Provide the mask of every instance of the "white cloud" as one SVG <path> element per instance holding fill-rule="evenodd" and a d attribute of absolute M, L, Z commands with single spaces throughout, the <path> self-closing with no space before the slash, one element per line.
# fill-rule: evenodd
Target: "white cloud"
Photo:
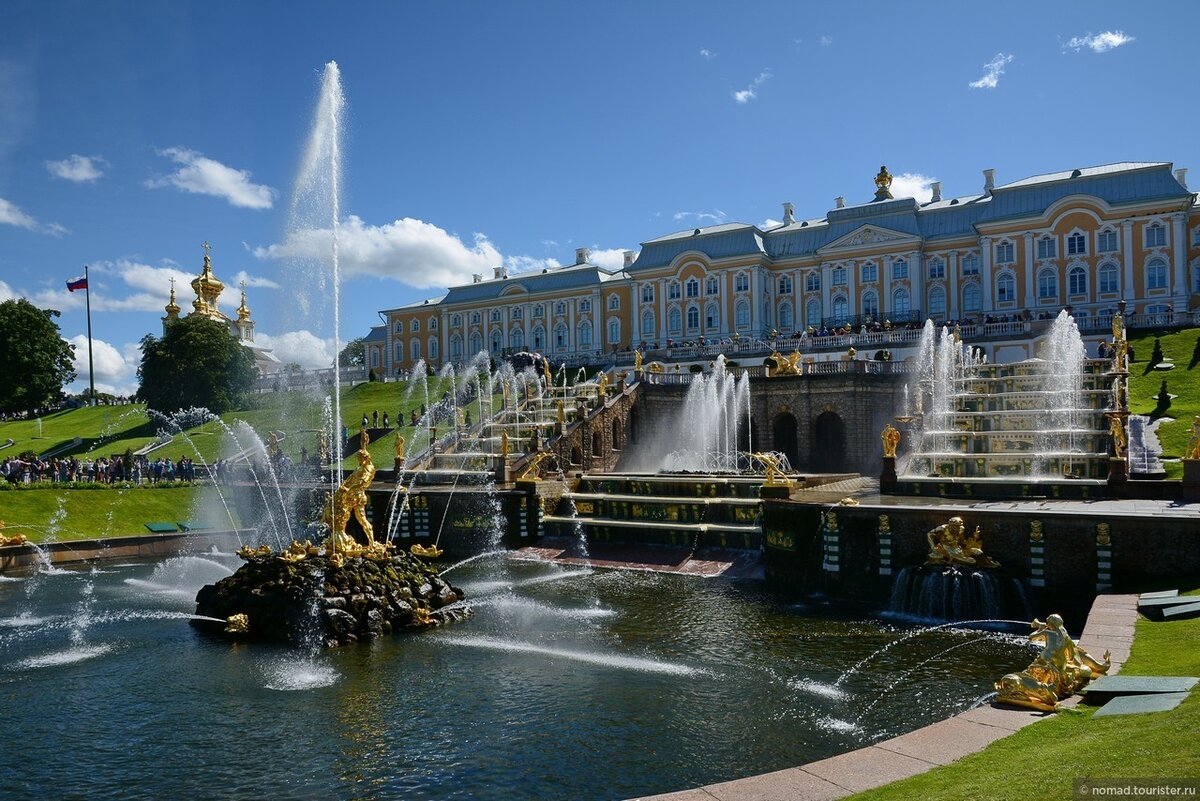
<path fill-rule="evenodd" d="M 231 286 L 239 286 L 244 281 L 247 287 L 255 288 L 282 289 L 281 285 L 271 279 L 261 276 L 254 276 L 249 274 L 244 270 L 240 270 L 234 276 Z"/>
<path fill-rule="evenodd" d="M 726 213 L 715 208 L 713 212 L 699 212 L 683 211 L 677 212 L 673 215 L 673 219 L 677 221 L 681 221 L 694 218 L 697 222 L 715 224 L 720 224 L 725 222 L 727 218 Z"/>
<path fill-rule="evenodd" d="M 127 343 L 122 350 L 101 339 L 93 338 L 93 363 L 94 375 L 97 391 L 118 394 L 131 394 L 137 390 L 136 372 L 141 360 L 141 351 L 139 343 Z M 78 334 L 67 341 L 74 346 L 73 366 L 76 372 L 76 385 L 86 389 L 88 382 L 88 341 L 86 335 Z"/>
<path fill-rule="evenodd" d="M 186 309 L 191 295 L 189 284 L 193 276 L 174 267 L 157 267 L 122 259 L 114 262 L 98 261 L 90 265 L 90 282 L 91 306 L 93 311 L 110 312 L 132 311 L 162 313 L 169 297 L 170 279 L 176 278 L 177 302 Z M 61 309 L 83 309 L 86 295 L 82 292 L 69 293 L 61 283 L 56 282 L 53 287 L 39 291 L 30 297 L 31 301 L 42 307 Z M 104 276 L 115 276 L 128 286 L 139 291 L 124 297 L 116 297 L 114 288 L 109 286 Z"/>
<path fill-rule="evenodd" d="M 185 192 L 202 194 L 223 198 L 233 206 L 259 210 L 272 208 L 277 191 L 265 185 L 251 183 L 251 171 L 232 168 L 189 149 L 180 146 L 159 151 L 161 155 L 181 165 L 177 171 L 166 176 L 146 181 L 145 185 L 150 188 L 173 186 Z"/>
<path fill-rule="evenodd" d="M 308 330 L 300 330 L 274 335 L 257 332 L 255 336 L 255 344 L 272 350 L 273 354 L 284 364 L 295 363 L 306 369 L 318 369 L 330 367 L 333 362 L 333 340 L 318 337 Z"/>
<path fill-rule="evenodd" d="M 0 302 L 8 300 L 15 299 L 19 296 L 11 286 L 0 279 Z"/>
<path fill-rule="evenodd" d="M 1071 49 L 1078 52 L 1085 47 L 1097 53 L 1102 53 L 1116 48 L 1135 40 L 1135 37 L 1126 34 L 1121 30 L 1107 31 L 1094 35 L 1090 33 L 1083 36 L 1076 36 L 1070 39 L 1064 46 L 1064 50 Z"/>
<path fill-rule="evenodd" d="M 999 76 L 1003 74 L 1005 66 L 1014 60 L 1014 56 L 1010 54 L 998 53 L 993 60 L 984 65 L 984 75 L 977 80 L 969 83 L 970 88 L 977 88 L 994 89 L 998 84 Z"/>
<path fill-rule="evenodd" d="M 97 156 L 85 156 L 77 154 L 72 154 L 65 159 L 58 161 L 45 161 L 46 166 L 52 176 L 77 183 L 88 183 L 97 181 L 103 174 L 102 166 L 107 166 L 108 162 L 104 158 Z"/>
<path fill-rule="evenodd" d="M 773 76 L 770 68 L 766 68 L 754 79 L 746 89 L 739 90 L 732 93 L 736 102 L 740 104 L 745 104 L 757 97 L 757 90 L 768 80 Z"/>
<path fill-rule="evenodd" d="M 890 189 L 894 197 L 899 198 L 912 197 L 923 203 L 930 201 L 932 197 L 932 191 L 931 184 L 936 181 L 936 177 L 930 177 L 917 173 L 909 173 L 905 172 L 894 176 Z"/>
<path fill-rule="evenodd" d="M 610 270 L 616 270 L 624 267 L 624 255 L 625 249 L 617 248 L 599 248 L 593 247 L 590 251 L 588 260 L 592 263 Z"/>
<path fill-rule="evenodd" d="M 704 48 L 699 51 L 699 54 L 707 60 L 711 60 L 716 57 L 716 53 L 706 48 Z"/>
<path fill-rule="evenodd" d="M 820 45 L 826 47 L 831 46 L 833 42 L 833 37 L 830 35 L 822 35 L 819 40 Z"/>
<path fill-rule="evenodd" d="M 767 230 L 784 224 L 781 220 L 776 220 L 772 218 L 766 218 L 759 226 L 760 230 Z"/>
<path fill-rule="evenodd" d="M 0 198 L 0 224 L 10 225 L 35 232 L 48 234 L 56 237 L 66 235 L 70 231 L 57 223 L 41 224 L 34 217 L 4 198 Z"/>

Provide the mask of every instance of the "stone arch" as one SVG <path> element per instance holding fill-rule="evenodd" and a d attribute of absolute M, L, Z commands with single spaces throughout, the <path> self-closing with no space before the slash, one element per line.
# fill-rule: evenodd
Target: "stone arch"
<path fill-rule="evenodd" d="M 591 436 L 592 456 L 596 458 L 601 458 L 604 456 L 602 431 L 597 428 L 593 430 Z"/>
<path fill-rule="evenodd" d="M 799 464 L 798 439 L 798 424 L 795 416 L 788 411 L 784 411 L 776 416 L 772 424 L 772 448 L 786 455 L 793 468 Z"/>
<path fill-rule="evenodd" d="M 570 452 L 570 461 L 572 465 L 582 465 L 583 461 L 583 456 L 582 451 L 578 444 L 572 444 Z"/>
<path fill-rule="evenodd" d="M 615 450 L 620 450 L 622 445 L 622 422 L 619 416 L 614 416 L 611 427 L 611 434 L 612 448 Z"/>
<path fill-rule="evenodd" d="M 835 411 L 827 410 L 818 415 L 813 423 L 811 441 L 811 468 L 823 472 L 840 472 L 845 469 L 846 457 L 846 430 L 844 421 Z"/>

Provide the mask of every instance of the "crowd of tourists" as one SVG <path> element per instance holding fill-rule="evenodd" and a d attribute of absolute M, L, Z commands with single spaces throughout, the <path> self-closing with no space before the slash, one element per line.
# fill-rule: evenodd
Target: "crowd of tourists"
<path fill-rule="evenodd" d="M 86 455 L 82 459 L 74 457 L 42 459 L 34 457 L 11 456 L 0 463 L 0 479 L 13 483 L 29 484 L 41 482 L 66 483 L 118 483 L 127 481 L 137 484 L 152 484 L 196 481 L 194 461 L 186 456 L 174 461 L 168 458 L 149 459 L 145 456 L 107 458 L 102 455 L 94 459 Z"/>

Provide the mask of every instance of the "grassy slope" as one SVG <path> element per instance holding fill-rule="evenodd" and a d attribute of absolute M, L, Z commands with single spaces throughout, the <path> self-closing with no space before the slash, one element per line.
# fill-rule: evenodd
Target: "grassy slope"
<path fill-rule="evenodd" d="M 1093 719 L 1094 708 L 1083 706 L 1027 728 L 953 764 L 879 789 L 851 796 L 856 801 L 958 801 L 962 799 L 1071 799 L 1073 778 L 1079 777 L 1200 777 L 1200 748 L 1195 747 L 1194 734 L 1200 730 L 1200 691 L 1195 690 L 1183 705 L 1170 712 Z M 1200 619 L 1170 622 L 1138 621 L 1131 657 L 1121 670 L 1122 675 L 1200 675 Z"/>
<path fill-rule="evenodd" d="M 1173 359 L 1176 368 L 1166 372 L 1147 369 L 1152 352 L 1155 338 L 1154 334 L 1141 335 L 1130 340 L 1138 360 L 1130 365 L 1129 393 L 1131 410 L 1136 413 L 1170 417 L 1173 421 L 1159 424 L 1158 435 L 1166 457 L 1181 457 L 1190 438 L 1192 421 L 1195 415 L 1200 414 L 1200 362 L 1192 363 L 1200 337 L 1200 329 L 1190 329 L 1160 336 L 1164 357 Z M 1156 398 L 1163 380 L 1167 381 L 1169 392 L 1178 396 L 1167 409 L 1156 413 Z M 1182 465 L 1177 463 L 1166 463 L 1168 478 L 1179 478 L 1182 474 Z"/>
<path fill-rule="evenodd" d="M 0 520 L 4 521 L 6 534 L 22 533 L 34 542 L 149 533 L 142 524 L 149 522 L 177 522 L 198 520 L 192 505 L 199 489 L 189 486 L 174 486 L 167 488 L 19 490 L 0 492 Z M 229 528 L 229 520 L 217 518 L 207 521 L 223 528 Z"/>

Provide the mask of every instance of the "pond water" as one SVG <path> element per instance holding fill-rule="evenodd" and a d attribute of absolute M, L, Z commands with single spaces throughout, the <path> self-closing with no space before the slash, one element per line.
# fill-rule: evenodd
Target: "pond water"
<path fill-rule="evenodd" d="M 781 769 L 862 746 L 948 716 L 982 701 L 998 676 L 1029 663 L 1029 651 L 1016 636 L 952 628 L 909 636 L 843 677 L 846 672 L 882 647 L 916 631 L 913 626 L 801 603 L 752 584 L 640 572 L 596 571 L 495 558 L 476 561 L 449 574 L 475 608 L 475 618 L 453 626 L 326 652 L 219 642 L 188 625 L 196 589 L 237 569 L 236 556 L 211 554 L 0 580 L 0 720 L 4 733 L 4 796 L 10 799 L 164 797 L 623 799 Z"/>

